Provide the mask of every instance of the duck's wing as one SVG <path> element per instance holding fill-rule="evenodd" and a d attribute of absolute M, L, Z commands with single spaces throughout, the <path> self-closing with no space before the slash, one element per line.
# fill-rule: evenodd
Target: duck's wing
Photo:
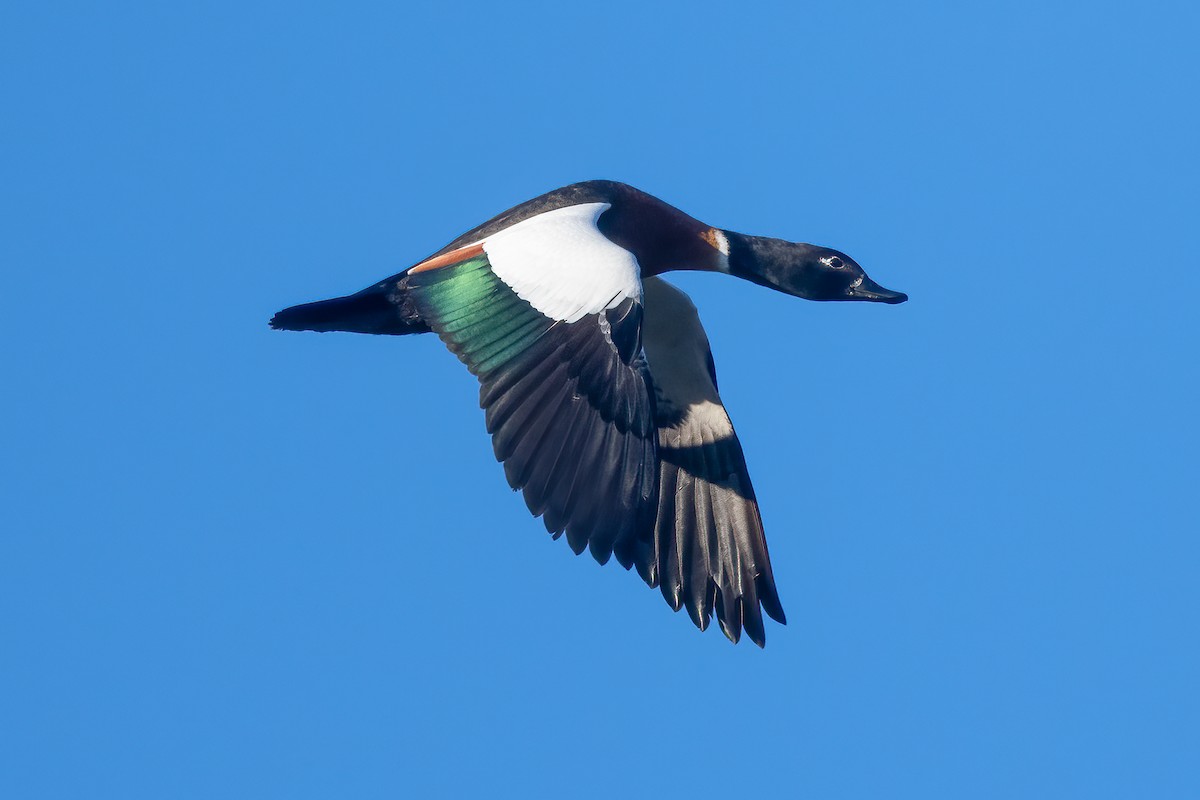
<path fill-rule="evenodd" d="M 760 514 L 739 441 L 717 391 L 715 369 L 708 341 L 694 306 L 685 293 L 657 277 L 643 281 L 645 304 L 643 343 L 657 394 L 656 413 L 660 474 L 659 501 L 652 559 L 638 567 L 651 587 L 657 583 L 667 601 L 676 610 L 685 606 L 695 625 L 705 630 L 714 611 L 724 634 L 736 643 L 742 632 L 762 647 L 766 637 L 760 608 L 780 623 L 786 622 L 774 582 Z"/>
<path fill-rule="evenodd" d="M 603 237 L 595 223 L 608 204 L 591 203 L 550 210 L 411 268 L 406 275 L 408 295 L 421 317 L 481 381 L 480 402 L 497 459 L 503 462 L 509 485 L 521 491 L 529 508 L 556 537 L 563 532 L 576 554 L 587 547 L 602 564 L 614 553 L 626 568 L 647 558 L 657 505 L 656 433 L 651 390 L 641 344 L 642 299 L 640 268 L 632 254 Z"/>

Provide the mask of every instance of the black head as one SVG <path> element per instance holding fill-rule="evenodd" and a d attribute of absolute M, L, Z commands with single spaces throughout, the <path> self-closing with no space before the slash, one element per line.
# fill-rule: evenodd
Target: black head
<path fill-rule="evenodd" d="M 908 298 L 906 294 L 889 290 L 874 282 L 854 260 L 842 252 L 830 248 L 763 237 L 749 236 L 725 232 L 730 247 L 729 260 L 731 273 L 789 294 L 812 300 L 829 301 L 867 301 L 893 304 L 905 302 Z"/>

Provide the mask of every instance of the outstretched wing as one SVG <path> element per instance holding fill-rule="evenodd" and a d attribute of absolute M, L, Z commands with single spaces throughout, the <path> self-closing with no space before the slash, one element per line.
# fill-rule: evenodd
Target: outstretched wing
<path fill-rule="evenodd" d="M 660 483 L 653 558 L 638 567 L 651 587 L 657 583 L 668 603 L 676 610 L 685 606 L 694 623 L 704 631 L 714 611 L 725 635 L 736 643 L 743 629 L 751 640 L 762 647 L 766 639 L 760 608 L 781 624 L 786 621 L 776 590 L 759 511 L 739 441 L 717 391 L 715 370 L 707 338 L 688 295 L 657 277 L 644 280 L 645 317 L 643 329 L 644 347 L 657 395 L 656 418 Z"/>
<path fill-rule="evenodd" d="M 529 508 L 557 538 L 563 531 L 576 554 L 588 548 L 601 564 L 614 553 L 626 568 L 647 558 L 657 501 L 656 435 L 651 391 L 641 344 L 642 299 L 639 268 L 631 253 L 605 239 L 594 224 L 608 204 L 594 203 L 559 209 L 525 220 L 484 240 L 431 259 L 407 272 L 407 290 L 420 316 L 481 381 L 480 402 L 497 459 L 503 462 L 509 485 L 521 490 Z"/>

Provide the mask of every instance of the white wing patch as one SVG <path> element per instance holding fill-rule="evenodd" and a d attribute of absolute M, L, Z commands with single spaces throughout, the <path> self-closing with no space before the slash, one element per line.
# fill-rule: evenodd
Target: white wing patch
<path fill-rule="evenodd" d="M 640 266 L 633 254 L 607 239 L 595 226 L 599 216 L 611 206 L 607 203 L 588 203 L 553 210 L 522 221 L 487 238 L 482 244 L 493 270 L 520 297 L 549 318 L 569 323 L 618 305 L 627 298 L 642 299 Z"/>

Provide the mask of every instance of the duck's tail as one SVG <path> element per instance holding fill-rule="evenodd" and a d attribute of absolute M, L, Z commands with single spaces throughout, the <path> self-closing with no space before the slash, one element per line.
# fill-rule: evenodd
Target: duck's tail
<path fill-rule="evenodd" d="M 391 335 L 400 335 L 429 332 L 429 328 L 421 318 L 407 297 L 407 274 L 402 273 L 352 295 L 293 306 L 276 313 L 269 322 L 271 329 L 282 330 L 328 332 L 335 331 Z"/>

